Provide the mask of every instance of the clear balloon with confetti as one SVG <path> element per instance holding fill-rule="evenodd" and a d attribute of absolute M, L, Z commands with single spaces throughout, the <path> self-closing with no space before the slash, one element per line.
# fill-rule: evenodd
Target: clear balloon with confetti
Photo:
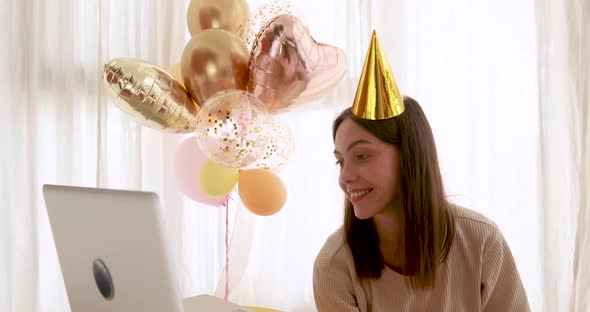
<path fill-rule="evenodd" d="M 264 106 L 258 99 L 248 92 L 241 90 L 225 90 L 214 95 L 205 103 L 197 115 L 196 134 L 201 149 L 214 161 L 226 167 L 241 168 L 253 163 L 262 156 L 270 138 L 264 131 L 264 125 L 267 114 Z"/>
<path fill-rule="evenodd" d="M 278 118 L 269 117 L 263 126 L 265 134 L 269 137 L 268 142 L 261 157 L 244 169 L 266 169 L 277 173 L 287 165 L 292 155 L 295 148 L 295 139 L 292 131 L 288 124 Z"/>

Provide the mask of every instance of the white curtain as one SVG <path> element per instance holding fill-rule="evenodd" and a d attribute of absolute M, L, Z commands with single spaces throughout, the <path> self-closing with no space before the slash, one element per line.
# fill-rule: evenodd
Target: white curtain
<path fill-rule="evenodd" d="M 231 208 L 230 300 L 243 305 L 270 307 L 287 311 L 314 311 L 311 277 L 313 261 L 327 236 L 342 223 L 342 197 L 337 185 L 337 173 L 332 154 L 331 123 L 337 112 L 351 104 L 372 29 L 376 29 L 403 93 L 413 96 L 423 105 L 434 130 L 447 190 L 456 202 L 486 214 L 498 224 L 510 244 L 534 311 L 583 311 L 589 305 L 589 186 L 590 156 L 584 147 L 590 139 L 587 123 L 589 115 L 589 5 L 586 0 L 464 1 L 295 0 L 315 39 L 341 47 L 348 55 L 349 71 L 339 86 L 310 109 L 281 116 L 294 130 L 296 141 L 295 155 L 281 175 L 288 188 L 289 200 L 282 211 L 271 217 L 257 217 L 234 202 Z M 102 92 L 99 78 L 104 62 L 117 57 L 139 57 L 166 68 L 177 62 L 188 37 L 185 23 L 188 0 L 146 1 L 116 0 L 2 0 L 0 7 L 0 136 L 2 147 L 0 171 L 0 311 L 70 311 L 40 189 L 43 182 L 156 191 L 161 195 L 184 296 L 206 293 L 223 296 L 224 211 L 203 206 L 184 198 L 176 189 L 171 171 L 174 148 L 185 137 L 163 134 L 139 126 L 120 112 Z M 253 10 L 267 1 L 248 1 Z"/>
<path fill-rule="evenodd" d="M 219 250 L 223 240 L 221 233 L 222 215 L 219 210 L 203 207 L 186 200 L 176 189 L 173 178 L 170 174 L 175 146 L 183 137 L 162 134 L 139 126 L 120 111 L 103 92 L 100 80 L 103 64 L 110 59 L 120 57 L 137 57 L 167 68 L 178 60 L 186 39 L 185 13 L 186 1 L 34 0 L 1 2 L 0 74 L 2 78 L 0 111 L 2 152 L 1 156 L 0 209 L 0 310 L 20 312 L 37 311 L 70 311 L 41 192 L 42 184 L 47 183 L 157 191 L 167 211 L 166 217 L 183 288 L 202 293 L 212 293 L 216 285 L 220 268 Z"/>
<path fill-rule="evenodd" d="M 542 134 L 541 147 L 541 164 L 542 180 L 541 197 L 544 226 L 544 289 L 547 296 L 543 299 L 547 311 L 561 311 L 569 308 L 573 311 L 590 311 L 590 225 L 590 154 L 588 150 L 590 143 L 590 59 L 590 2 L 582 0 L 572 0 L 558 1 L 536 0 L 539 48 L 539 76 L 540 130 Z"/>

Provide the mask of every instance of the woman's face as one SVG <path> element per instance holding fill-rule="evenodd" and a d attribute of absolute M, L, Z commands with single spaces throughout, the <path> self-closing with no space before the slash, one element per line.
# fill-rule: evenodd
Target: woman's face
<path fill-rule="evenodd" d="M 340 168 L 339 184 L 354 207 L 354 213 L 358 219 L 368 219 L 388 209 L 398 200 L 400 191 L 399 166 L 399 151 L 396 146 L 382 141 L 350 119 L 346 119 L 338 127 L 335 138 L 335 149 L 334 153 Z"/>

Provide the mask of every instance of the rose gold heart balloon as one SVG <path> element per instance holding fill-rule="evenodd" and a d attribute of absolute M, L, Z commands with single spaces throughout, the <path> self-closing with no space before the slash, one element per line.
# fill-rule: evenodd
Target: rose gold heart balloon
<path fill-rule="evenodd" d="M 119 108 L 130 115 L 134 120 L 143 125 L 161 131 L 177 133 L 188 133 L 194 130 L 198 108 L 187 92 L 172 76 L 162 69 L 139 59 L 121 58 L 113 60 L 104 66 L 102 81 L 107 91 Z"/>
<path fill-rule="evenodd" d="M 277 113 L 291 110 L 298 105 L 309 102 L 320 97 L 337 84 L 346 72 L 347 67 L 345 53 L 338 48 L 325 44 L 317 43 L 300 20 L 293 16 L 287 15 L 279 15 L 262 28 L 258 34 L 251 52 L 250 61 L 250 75 L 247 90 L 257 96 L 265 105 L 270 112 Z"/>
<path fill-rule="evenodd" d="M 293 4 L 293 0 L 273 0 L 262 5 L 252 12 L 241 34 L 242 40 L 250 51 L 256 39 L 257 35 L 263 27 L 276 17 L 280 15 L 289 15 L 297 17 L 301 22 L 305 21 L 304 13 L 295 5 Z"/>

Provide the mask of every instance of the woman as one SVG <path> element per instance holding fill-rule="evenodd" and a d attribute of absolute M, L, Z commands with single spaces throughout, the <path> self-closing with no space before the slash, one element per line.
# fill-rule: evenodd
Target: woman
<path fill-rule="evenodd" d="M 334 122 L 333 131 L 335 154 L 340 170 L 339 185 L 346 194 L 344 226 L 329 237 L 316 259 L 314 266 L 314 295 L 318 311 L 530 311 L 526 295 L 510 250 L 497 226 L 481 214 L 449 203 L 444 192 L 433 135 L 425 115 L 417 102 L 409 97 L 401 99 L 394 84 L 392 96 L 364 102 L 362 93 L 366 90 L 361 79 L 354 106 L 342 112 Z M 378 59 L 381 52 L 375 34 L 371 49 L 376 49 Z M 391 116 L 376 116 L 389 110 Z M 392 76 L 382 81 L 394 81 Z"/>

